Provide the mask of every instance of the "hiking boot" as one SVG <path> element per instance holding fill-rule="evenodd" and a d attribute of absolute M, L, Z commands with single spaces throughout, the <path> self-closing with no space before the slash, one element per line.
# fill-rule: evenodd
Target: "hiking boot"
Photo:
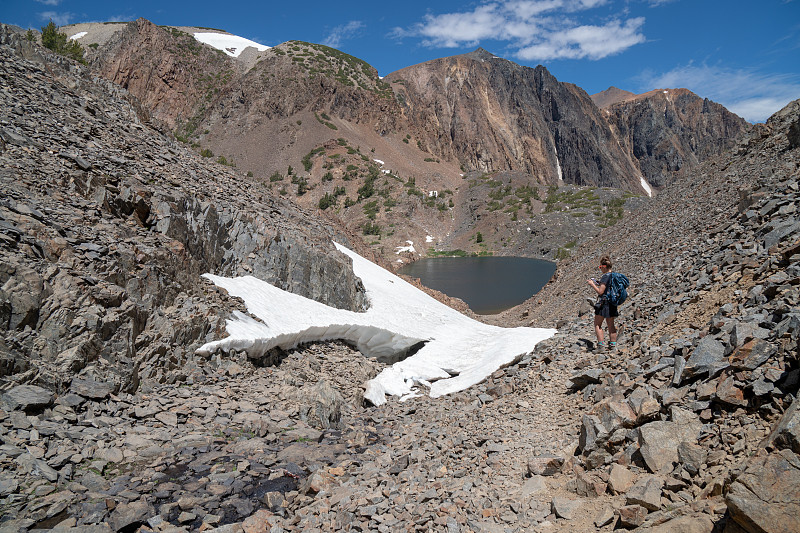
<path fill-rule="evenodd" d="M 605 346 L 603 342 L 601 341 L 597 341 L 599 342 L 596 342 L 594 351 L 596 352 L 600 352 L 604 351 Z"/>
<path fill-rule="evenodd" d="M 617 347 L 617 343 L 613 341 L 610 341 L 608 345 L 608 350 L 611 351 L 616 351 Z"/>

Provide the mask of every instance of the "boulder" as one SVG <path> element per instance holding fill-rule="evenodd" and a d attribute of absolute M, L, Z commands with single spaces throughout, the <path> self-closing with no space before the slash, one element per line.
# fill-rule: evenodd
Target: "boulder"
<path fill-rule="evenodd" d="M 130 503 L 124 503 L 117 505 L 111 514 L 108 519 L 108 523 L 114 531 L 133 531 L 140 525 L 145 523 L 149 517 L 155 514 L 153 508 L 141 499 Z"/>
<path fill-rule="evenodd" d="M 770 357 L 776 353 L 777 348 L 771 344 L 761 339 L 753 339 L 737 347 L 729 358 L 732 368 L 739 370 L 754 370 L 766 362 Z"/>
<path fill-rule="evenodd" d="M 686 471 L 693 475 L 697 475 L 701 467 L 705 464 L 707 456 L 707 450 L 701 446 L 687 442 L 681 442 L 678 446 L 678 460 Z"/>
<path fill-rule="evenodd" d="M 602 369 L 595 368 L 591 369 L 579 370 L 572 375 L 568 383 L 568 388 L 574 391 L 581 390 L 591 384 L 596 384 L 600 383 L 600 377 L 602 374 Z"/>
<path fill-rule="evenodd" d="M 718 381 L 714 395 L 714 398 L 720 402 L 730 405 L 746 407 L 748 405 L 748 401 L 744 398 L 744 394 L 742 388 L 737 383 L 733 376 L 722 376 Z"/>
<path fill-rule="evenodd" d="M 786 411 L 765 441 L 765 443 L 781 449 L 787 448 L 800 455 L 800 401 L 796 397 L 791 405 Z"/>
<path fill-rule="evenodd" d="M 725 347 L 723 343 L 711 336 L 705 336 L 698 344 L 686 362 L 683 374 L 684 378 L 689 378 L 712 374 L 719 369 L 727 365 L 725 358 Z"/>
<path fill-rule="evenodd" d="M 307 402 L 300 410 L 301 418 L 309 424 L 320 429 L 338 429 L 340 425 L 344 400 L 341 394 L 332 386 L 324 379 L 309 389 L 307 397 Z"/>
<path fill-rule="evenodd" d="M 576 493 L 580 496 L 593 497 L 597 497 L 602 495 L 606 492 L 607 484 L 595 474 L 588 472 L 579 472 L 576 477 Z"/>
<path fill-rule="evenodd" d="M 642 525 L 647 516 L 648 512 L 645 508 L 639 505 L 628 505 L 617 509 L 617 514 L 619 518 L 618 526 L 631 529 Z"/>
<path fill-rule="evenodd" d="M 661 494 L 664 483 L 663 479 L 653 475 L 645 475 L 635 482 L 625 494 L 626 504 L 631 505 L 640 505 L 650 511 L 654 511 L 659 509 L 661 505 Z"/>
<path fill-rule="evenodd" d="M 660 411 L 661 407 L 657 400 L 650 395 L 645 388 L 639 386 L 627 399 L 628 404 L 633 411 L 636 418 L 636 424 L 641 424 L 656 417 Z"/>
<path fill-rule="evenodd" d="M 114 391 L 114 383 L 99 382 L 92 379 L 82 378 L 73 378 L 70 387 L 70 391 L 83 397 L 94 400 L 101 400 L 106 398 Z"/>
<path fill-rule="evenodd" d="M 679 461 L 677 448 L 683 442 L 696 443 L 697 439 L 702 428 L 702 424 L 695 414 L 673 406 L 672 411 L 672 421 L 658 421 L 649 423 L 642 426 L 638 429 L 640 450 L 648 469 L 653 473 L 657 473 L 665 468 L 671 468 L 672 464 Z"/>
<path fill-rule="evenodd" d="M 551 476 L 560 472 L 564 463 L 564 458 L 559 456 L 551 455 L 545 455 L 531 458 L 528 461 L 527 467 L 529 475 Z"/>
<path fill-rule="evenodd" d="M 633 483 L 635 476 L 627 467 L 619 464 L 614 464 L 611 469 L 609 476 L 608 485 L 612 493 L 617 494 L 626 493 Z"/>
<path fill-rule="evenodd" d="M 579 500 L 575 500 L 564 497 L 554 497 L 551 501 L 551 512 L 558 517 L 571 520 L 576 510 L 580 507 L 582 502 Z"/>
<path fill-rule="evenodd" d="M 591 414 L 596 415 L 607 432 L 612 433 L 616 430 L 622 427 L 627 428 L 633 427 L 637 419 L 636 415 L 629 405 L 623 401 L 618 401 L 612 398 L 608 398 L 603 400 L 592 408 Z"/>
<path fill-rule="evenodd" d="M 5 408 L 10 411 L 19 410 L 29 412 L 44 409 L 53 403 L 54 396 L 50 391 L 34 385 L 20 385 L 3 394 L 2 398 L 2 402 Z"/>
<path fill-rule="evenodd" d="M 585 453 L 593 451 L 606 440 L 608 436 L 608 432 L 597 416 L 591 415 L 583 415 L 579 438 L 579 448 Z"/>
<path fill-rule="evenodd" d="M 800 517 L 800 457 L 787 449 L 760 457 L 753 457 L 746 463 L 744 472 L 731 485 L 726 497 L 726 502 L 731 518 L 746 531 L 751 532 L 789 533 L 798 531 L 798 517 Z"/>

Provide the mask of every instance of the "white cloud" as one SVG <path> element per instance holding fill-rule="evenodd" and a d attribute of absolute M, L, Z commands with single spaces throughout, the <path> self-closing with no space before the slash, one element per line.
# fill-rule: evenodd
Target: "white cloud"
<path fill-rule="evenodd" d="M 44 21 L 48 21 L 52 20 L 57 26 L 61 26 L 68 25 L 75 16 L 73 13 L 68 12 L 60 13 L 53 11 L 47 11 L 38 13 L 39 18 Z"/>
<path fill-rule="evenodd" d="M 640 76 L 640 81 L 643 88 L 653 89 L 658 88 L 688 88 L 700 96 L 706 97 L 723 105 L 731 111 L 751 122 L 762 122 L 790 102 L 800 97 L 800 74 L 766 74 L 744 69 L 732 69 L 718 66 L 696 65 L 690 63 L 676 68 L 668 72 L 659 74 L 647 72 Z"/>
<path fill-rule="evenodd" d="M 53 6 L 58 6 L 61 2 L 61 0 L 35 0 L 38 2 L 44 5 Z"/>
<path fill-rule="evenodd" d="M 327 37 L 320 43 L 334 48 L 338 48 L 344 40 L 349 38 L 355 35 L 357 31 L 364 27 L 364 24 L 360 21 L 354 20 L 342 25 L 336 26 Z"/>
<path fill-rule="evenodd" d="M 394 28 L 395 37 L 421 37 L 423 46 L 434 47 L 451 47 L 473 46 L 484 40 L 507 41 L 517 57 L 526 60 L 540 60 L 564 58 L 581 58 L 598 59 L 618 53 L 634 45 L 646 41 L 641 29 L 645 18 L 613 19 L 604 21 L 598 25 L 580 24 L 574 20 L 574 13 L 589 10 L 605 4 L 608 0 L 506 0 L 484 2 L 470 11 L 425 15 L 422 21 L 408 29 Z"/>
<path fill-rule="evenodd" d="M 546 60 L 567 58 L 572 59 L 586 58 L 595 60 L 619 53 L 632 46 L 645 41 L 645 36 L 640 31 L 645 19 L 640 17 L 627 20 L 623 23 L 617 20 L 609 22 L 603 26 L 580 26 L 560 32 L 555 32 L 545 36 L 541 42 L 529 47 L 518 50 L 517 57 L 524 60 Z"/>

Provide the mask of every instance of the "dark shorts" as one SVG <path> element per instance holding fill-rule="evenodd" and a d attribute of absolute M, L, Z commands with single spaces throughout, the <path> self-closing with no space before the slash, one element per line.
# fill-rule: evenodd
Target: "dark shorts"
<path fill-rule="evenodd" d="M 603 300 L 601 306 L 595 308 L 595 316 L 600 316 L 606 318 L 611 318 L 619 316 L 617 306 L 611 304 L 604 300 Z"/>

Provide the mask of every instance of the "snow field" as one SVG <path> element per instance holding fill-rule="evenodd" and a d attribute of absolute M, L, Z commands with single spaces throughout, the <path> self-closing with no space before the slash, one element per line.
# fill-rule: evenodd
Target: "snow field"
<path fill-rule="evenodd" d="M 238 57 L 246 47 L 253 47 L 260 51 L 264 51 L 270 48 L 270 47 L 245 38 L 234 35 L 210 32 L 196 32 L 193 37 L 198 41 L 211 46 L 224 52 L 231 57 Z"/>
<path fill-rule="evenodd" d="M 387 368 L 366 384 L 365 398 L 377 406 L 386 402 L 386 394 L 406 398 L 420 394 L 419 384 L 430 388 L 429 395 L 436 397 L 466 389 L 517 357 L 533 350 L 537 343 L 553 335 L 556 330 L 531 328 L 500 328 L 475 321 L 442 304 L 407 282 L 335 242 L 338 250 L 352 259 L 354 273 L 362 279 L 370 302 L 370 308 L 363 313 L 337 309 L 282 290 L 251 276 L 228 278 L 207 274 L 203 276 L 233 295 L 243 299 L 249 311 L 258 321 L 239 312 L 226 322 L 229 337 L 208 343 L 197 350 L 201 355 L 218 351 L 244 350 L 256 358 L 275 347 L 289 349 L 306 342 L 341 339 L 354 344 L 366 357 L 393 358 L 422 341 L 426 344 L 412 356 Z"/>

